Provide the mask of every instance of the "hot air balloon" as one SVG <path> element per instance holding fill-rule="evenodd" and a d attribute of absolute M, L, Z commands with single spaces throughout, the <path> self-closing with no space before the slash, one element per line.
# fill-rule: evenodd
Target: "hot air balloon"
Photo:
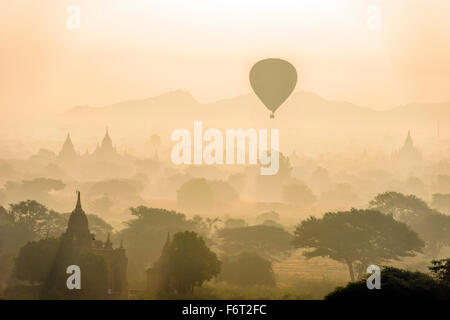
<path fill-rule="evenodd" d="M 273 119 L 275 112 L 289 96 L 295 88 L 297 81 L 297 73 L 295 67 L 290 63 L 284 60 L 275 58 L 270 58 L 259 61 L 255 64 L 250 71 L 249 78 L 252 88 L 257 96 L 271 113 L 270 118 Z"/>

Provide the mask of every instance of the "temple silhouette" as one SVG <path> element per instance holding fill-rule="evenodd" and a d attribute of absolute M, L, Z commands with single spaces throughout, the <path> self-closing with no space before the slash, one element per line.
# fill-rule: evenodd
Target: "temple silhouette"
<path fill-rule="evenodd" d="M 392 154 L 392 159 L 396 166 L 404 170 L 412 170 L 420 166 L 423 162 L 422 155 L 418 148 L 414 146 L 414 143 L 412 139 L 410 131 L 408 131 L 408 134 L 402 147 Z"/>
<path fill-rule="evenodd" d="M 77 250 L 88 250 L 95 254 L 103 256 L 107 265 L 108 271 L 108 294 L 110 298 L 127 298 L 127 265 L 128 261 L 125 250 L 122 242 L 119 248 L 114 249 L 109 234 L 105 242 L 95 239 L 95 235 L 89 231 L 88 220 L 86 215 L 81 206 L 80 192 L 77 192 L 77 203 L 69 218 L 67 230 L 63 235 L 63 239 L 66 244 L 70 244 Z"/>
<path fill-rule="evenodd" d="M 58 158 L 63 161 L 69 161 L 81 158 L 79 157 L 101 160 L 113 160 L 121 157 L 116 148 L 113 144 L 112 140 L 109 134 L 109 130 L 107 129 L 104 137 L 101 143 L 97 145 L 96 149 L 90 155 L 87 150 L 85 154 L 81 155 L 75 149 L 69 132 L 64 143 L 61 150 L 58 155 Z"/>

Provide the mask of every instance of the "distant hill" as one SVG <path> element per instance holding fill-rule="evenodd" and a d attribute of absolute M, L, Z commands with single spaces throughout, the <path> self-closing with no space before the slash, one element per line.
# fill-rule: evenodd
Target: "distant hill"
<path fill-rule="evenodd" d="M 278 110 L 274 120 L 269 120 L 269 112 L 253 94 L 243 95 L 206 104 L 201 103 L 191 96 L 188 92 L 180 90 L 166 93 L 162 95 L 146 99 L 130 100 L 102 107 L 77 106 L 57 118 L 68 126 L 79 126 L 88 121 L 90 127 L 97 126 L 103 127 L 107 125 L 117 128 L 137 129 L 148 126 L 168 130 L 172 130 L 182 126 L 192 127 L 192 120 L 203 120 L 205 125 L 219 127 L 261 127 L 274 126 L 290 128 L 329 128 L 334 128 L 346 131 L 353 131 L 359 128 L 367 129 L 388 129 L 392 127 L 403 130 L 406 126 L 420 130 L 430 127 L 434 127 L 439 119 L 442 127 L 450 122 L 450 103 L 434 104 L 412 104 L 398 107 L 384 111 L 378 111 L 346 102 L 332 101 L 324 99 L 311 92 L 302 91 L 294 93 Z"/>
<path fill-rule="evenodd" d="M 72 137 L 77 150 L 92 150 L 104 135 L 105 129 L 109 127 L 113 142 L 123 150 L 139 150 L 153 133 L 160 134 L 166 146 L 170 141 L 170 135 L 173 130 L 180 128 L 193 129 L 193 120 L 202 120 L 204 127 L 231 128 L 280 128 L 281 149 L 290 150 L 296 149 L 300 152 L 326 152 L 340 150 L 362 150 L 366 148 L 381 148 L 389 154 L 401 146 L 408 131 L 411 130 L 415 142 L 421 147 L 427 145 L 427 139 L 436 137 L 436 127 L 439 120 L 442 137 L 450 137 L 450 132 L 445 131 L 450 127 L 450 103 L 432 104 L 411 104 L 381 111 L 375 110 L 347 102 L 327 100 L 312 92 L 300 91 L 293 93 L 275 114 L 275 119 L 270 119 L 270 113 L 254 94 L 246 94 L 210 103 L 201 103 L 188 92 L 179 90 L 149 98 L 123 101 L 115 104 L 99 107 L 85 105 L 75 107 L 64 113 L 40 119 L 35 119 L 31 125 L 22 131 L 23 135 L 27 129 L 35 139 L 51 139 L 59 149 L 68 131 L 72 133 Z"/>

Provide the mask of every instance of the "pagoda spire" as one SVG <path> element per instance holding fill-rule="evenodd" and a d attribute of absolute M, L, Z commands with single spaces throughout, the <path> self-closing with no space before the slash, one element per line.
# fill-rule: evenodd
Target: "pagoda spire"
<path fill-rule="evenodd" d="M 72 158 L 76 156 L 77 156 L 77 154 L 74 148 L 70 135 L 70 133 L 68 133 L 65 141 L 59 154 L 60 157 Z"/>
<path fill-rule="evenodd" d="M 410 130 L 408 130 L 408 135 L 405 141 L 404 146 L 405 147 L 413 147 L 414 144 L 413 143 L 412 138 L 410 132 Z"/>
<path fill-rule="evenodd" d="M 77 198 L 76 209 L 80 209 L 80 210 L 82 209 L 81 204 L 80 195 L 80 191 L 76 191 L 77 193 Z"/>

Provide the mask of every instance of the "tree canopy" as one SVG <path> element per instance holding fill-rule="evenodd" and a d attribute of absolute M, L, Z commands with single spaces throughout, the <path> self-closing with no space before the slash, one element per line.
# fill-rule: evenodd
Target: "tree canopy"
<path fill-rule="evenodd" d="M 383 213 L 392 215 L 396 219 L 411 225 L 416 225 L 426 215 L 432 212 L 432 211 L 424 201 L 414 195 L 406 195 L 396 192 L 386 192 L 377 195 L 374 199 L 369 202 L 370 208 L 377 210 Z"/>
<path fill-rule="evenodd" d="M 39 289 L 39 298 L 44 299 L 103 299 L 107 297 L 108 283 L 108 275 L 109 271 L 104 257 L 93 252 L 77 250 L 71 246 L 64 243 L 61 238 L 48 238 L 43 240 L 29 242 L 21 248 L 17 257 L 14 262 L 13 273 L 14 278 L 19 280 L 26 281 Z M 66 270 L 69 265 L 78 265 L 82 271 L 81 278 L 81 290 L 67 290 L 66 281 L 68 276 Z M 7 289 L 7 296 L 14 298 L 18 290 L 22 286 L 14 285 Z"/>
<path fill-rule="evenodd" d="M 395 192 L 386 192 L 376 196 L 374 200 L 370 201 L 370 207 L 392 216 L 397 220 L 407 223 L 412 229 L 418 233 L 420 237 L 426 241 L 427 247 L 426 254 L 432 257 L 437 257 L 442 247 L 450 244 L 450 216 L 445 215 L 440 213 L 436 210 L 431 208 L 422 200 L 413 195 L 406 195 Z"/>
<path fill-rule="evenodd" d="M 127 254 L 129 258 L 129 266 L 130 274 L 134 274 L 135 278 L 145 268 L 158 259 L 161 253 L 168 231 L 172 234 L 183 231 L 190 230 L 196 230 L 198 224 L 192 220 L 187 220 L 184 214 L 169 210 L 140 206 L 138 207 L 130 208 L 131 213 L 135 218 L 125 222 L 126 227 L 119 232 L 113 237 L 116 239 L 123 239 L 126 244 L 127 250 Z"/>
<path fill-rule="evenodd" d="M 289 253 L 292 249 L 291 243 L 294 237 L 288 232 L 281 228 L 272 226 L 262 225 L 255 225 L 257 226 L 252 226 L 237 228 L 229 228 L 218 230 L 218 237 L 222 240 L 219 246 L 222 251 L 229 255 L 233 255 L 248 251 L 257 253 L 262 256 L 269 259 L 275 259 Z"/>
<path fill-rule="evenodd" d="M 13 271 L 13 275 L 20 280 L 29 281 L 32 285 L 37 284 L 42 284 L 47 278 L 56 259 L 60 244 L 60 240 L 55 238 L 49 238 L 41 240 L 29 242 L 21 248 L 17 257 L 16 258 Z"/>
<path fill-rule="evenodd" d="M 450 216 L 446 215 L 436 212 L 427 215 L 421 219 L 421 223 L 417 224 L 414 228 L 418 233 L 427 243 L 427 248 L 426 252 L 428 256 L 437 257 L 442 248 L 446 246 L 450 245 Z"/>
<path fill-rule="evenodd" d="M 377 300 L 408 299 L 418 300 L 431 299 L 439 299 L 448 298 L 448 287 L 441 285 L 430 276 L 420 272 L 413 272 L 392 267 L 386 267 L 381 270 L 381 290 L 368 290 L 365 278 L 358 281 L 349 283 L 347 286 L 337 288 L 326 296 L 325 300 L 338 300 L 342 299 L 349 300 L 361 300 L 363 299 L 372 301 Z"/>
<path fill-rule="evenodd" d="M 383 214 L 375 210 L 361 210 L 353 209 L 349 211 L 326 213 L 321 219 L 313 217 L 303 221 L 296 227 L 293 245 L 298 248 L 308 249 L 303 254 L 308 258 L 319 257 L 326 257 L 347 264 L 352 282 L 356 279 L 354 271 L 354 263 L 358 265 L 358 276 L 359 278 L 369 264 L 380 264 L 389 260 L 396 260 L 403 257 L 413 256 L 420 251 L 424 245 L 423 241 L 419 239 L 418 235 L 405 224 L 395 220 L 391 216 Z"/>
<path fill-rule="evenodd" d="M 222 269 L 218 279 L 228 283 L 243 287 L 250 286 L 259 285 L 272 287 L 276 284 L 274 272 L 272 268 L 272 262 L 264 258 L 253 252 L 244 252 L 236 256 L 228 256 L 223 258 Z"/>
<path fill-rule="evenodd" d="M 182 184 L 177 193 L 177 200 L 180 207 L 187 209 L 198 209 L 203 210 L 212 208 L 214 204 L 214 193 L 212 188 L 204 178 L 200 178 L 196 179 L 192 179 Z"/>
<path fill-rule="evenodd" d="M 303 183 L 297 182 L 283 186 L 282 193 L 282 197 L 285 202 L 298 206 L 309 206 L 313 204 L 317 199 L 309 187 Z"/>
<path fill-rule="evenodd" d="M 177 233 L 173 237 L 173 239 L 168 241 L 164 247 L 159 260 L 155 263 L 154 268 L 155 272 L 160 279 L 159 291 L 165 293 L 175 292 L 176 293 L 185 293 L 192 292 L 195 286 L 201 286 L 203 282 L 211 279 L 219 274 L 221 265 L 215 253 L 210 250 L 206 245 L 203 239 L 194 232 L 186 231 Z"/>
<path fill-rule="evenodd" d="M 432 273 L 433 271 L 433 273 L 438 280 L 439 281 L 444 283 L 450 286 L 450 258 L 446 258 L 448 259 L 434 260 L 432 262 L 432 266 L 430 267 L 429 268 Z"/>

